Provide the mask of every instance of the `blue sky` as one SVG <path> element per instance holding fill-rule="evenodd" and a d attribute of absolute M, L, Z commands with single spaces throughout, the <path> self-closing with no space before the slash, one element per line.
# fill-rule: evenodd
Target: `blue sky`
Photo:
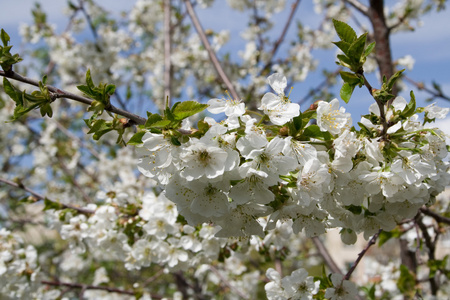
<path fill-rule="evenodd" d="M 439 13 L 432 12 L 422 18 L 423 26 L 417 28 L 415 32 L 397 34 L 391 39 L 393 58 L 396 59 L 408 54 L 413 56 L 416 62 L 413 71 L 406 71 L 407 76 L 430 85 L 432 80 L 439 82 L 445 93 L 450 94 L 450 32 L 449 28 L 450 10 L 445 10 Z M 225 0 L 216 0 L 216 5 L 206 10 L 195 8 L 204 27 L 216 30 L 226 29 L 230 31 L 230 43 L 220 51 L 227 52 L 237 58 L 237 53 L 246 46 L 240 35 L 240 31 L 246 26 L 248 19 L 245 14 L 230 10 L 227 6 Z M 31 10 L 36 0 L 18 0 L 16 1 L 3 1 L 0 13 L 0 27 L 4 28 L 11 36 L 15 51 L 20 51 L 20 40 L 18 36 L 18 28 L 21 23 L 32 23 Z M 291 95 L 291 99 L 300 99 L 321 80 L 320 70 L 327 67 L 334 69 L 335 53 L 334 49 L 328 52 L 320 51 L 314 53 L 320 62 L 317 72 L 311 74 L 305 82 L 296 85 Z M 42 8 L 47 12 L 49 22 L 57 24 L 57 31 L 61 32 L 67 23 L 67 17 L 62 13 L 67 1 L 56 0 L 41 1 Z M 373 102 L 365 89 L 356 90 L 349 104 L 345 105 L 347 111 L 351 112 L 355 122 L 359 120 L 359 115 L 366 113 L 368 106 Z M 314 14 L 312 1 L 302 1 L 295 17 L 314 28 L 321 18 Z M 129 10 L 134 1 L 120 1 L 99 0 L 95 1 L 118 16 L 121 11 Z M 281 31 L 288 14 L 287 10 L 275 16 L 275 20 L 281 20 L 275 24 L 272 32 L 275 39 Z M 426 93 L 418 91 L 411 86 L 415 93 L 420 106 L 428 105 L 423 100 L 428 97 Z M 439 123 L 450 134 L 450 123 L 448 119 Z M 293 24 L 285 41 L 293 39 L 295 22 Z M 437 101 L 438 106 L 450 107 L 450 102 L 444 101 Z M 283 46 L 278 53 L 283 56 Z M 395 1 L 386 1 L 389 6 Z M 287 0 L 288 5 L 294 1 Z M 408 92 L 402 94 L 407 98 Z"/>

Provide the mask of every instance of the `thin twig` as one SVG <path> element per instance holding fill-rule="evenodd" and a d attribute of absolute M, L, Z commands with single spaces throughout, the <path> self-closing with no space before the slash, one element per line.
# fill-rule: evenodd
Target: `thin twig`
<path fill-rule="evenodd" d="M 345 280 L 349 280 L 350 277 L 357 266 L 363 257 L 371 246 L 375 244 L 378 237 L 382 230 L 380 229 L 369 241 L 365 248 L 358 254 L 358 257 L 351 267 L 347 273 L 344 278 Z"/>
<path fill-rule="evenodd" d="M 83 214 L 93 214 L 96 212 L 95 211 L 78 207 L 70 204 L 64 204 L 54 200 L 48 198 L 40 194 L 25 186 L 20 182 L 16 183 L 12 181 L 1 178 L 0 177 L 0 182 L 7 184 L 16 188 L 22 189 L 23 190 L 29 193 L 37 199 L 40 200 L 47 200 L 49 201 L 57 204 L 64 208 L 67 208 L 75 210 Z"/>
<path fill-rule="evenodd" d="M 428 254 L 428 259 L 432 261 L 433 260 L 435 260 L 435 254 L 437 238 L 433 241 L 429 233 L 428 234 L 428 229 L 423 222 L 423 215 L 419 214 L 416 218 L 416 223 L 420 229 L 422 233 L 422 235 L 425 241 L 425 245 L 427 246 Z M 429 277 L 429 281 L 432 295 L 436 296 L 437 295 L 438 287 L 437 282 L 435 277 L 433 276 L 434 277 Z M 419 236 L 417 236 L 417 239 L 419 239 Z"/>
<path fill-rule="evenodd" d="M 56 155 L 56 159 L 57 159 L 62 171 L 69 179 L 72 185 L 78 190 L 85 202 L 90 203 L 94 202 L 92 200 L 86 193 L 83 189 L 78 182 L 75 177 L 75 175 L 70 174 L 70 172 L 63 160 L 60 156 Z"/>
<path fill-rule="evenodd" d="M 218 276 L 222 283 L 235 293 L 241 298 L 244 299 L 248 299 L 248 297 L 239 290 L 232 286 L 228 281 L 215 267 L 211 265 L 210 268 L 210 270 L 216 274 L 216 276 Z"/>
<path fill-rule="evenodd" d="M 312 237 L 312 240 L 316 247 L 316 248 L 328 267 L 333 273 L 343 274 L 342 272 L 335 262 L 322 242 L 319 237 L 315 236 L 316 237 Z"/>
<path fill-rule="evenodd" d="M 419 208 L 421 209 L 419 210 L 424 214 L 433 218 L 439 223 L 444 223 L 450 225 L 450 218 L 445 217 L 436 213 L 432 211 L 428 208 L 426 207 Z"/>
<path fill-rule="evenodd" d="M 421 82 L 417 82 L 409 77 L 405 75 L 403 75 L 402 78 L 414 85 L 414 86 L 420 90 L 422 90 L 432 95 L 434 99 L 435 98 L 441 98 L 445 100 L 450 101 L 450 97 L 445 95 L 441 92 L 440 91 L 438 92 L 434 91 L 427 87 L 422 83 Z"/>
<path fill-rule="evenodd" d="M 225 84 L 231 95 L 235 99 L 239 99 L 238 95 L 236 91 L 229 78 L 224 71 L 217 57 L 210 44 L 195 12 L 193 8 L 190 0 L 184 0 L 185 6 L 186 4 L 187 11 L 198 34 L 205 48 L 208 53 L 211 60 L 218 74 Z"/>
<path fill-rule="evenodd" d="M 345 0 L 345 2 L 346 2 L 356 9 L 361 13 L 364 15 L 368 16 L 369 10 L 369 8 L 363 4 L 361 3 L 357 0 Z"/>
<path fill-rule="evenodd" d="M 292 4 L 291 9 L 291 11 L 285 25 L 281 34 L 277 41 L 275 43 L 273 47 L 268 60 L 266 64 L 262 69 L 262 71 L 263 71 L 269 68 L 272 64 L 272 60 L 275 55 L 276 54 L 286 35 L 294 16 L 297 8 L 299 6 L 300 0 L 296 0 L 296 2 Z"/>
<path fill-rule="evenodd" d="M 132 295 L 132 296 L 136 295 L 136 292 L 117 288 L 109 287 L 102 286 L 88 285 L 77 283 L 72 283 L 56 281 L 52 281 L 42 280 L 41 283 L 45 285 L 54 286 L 63 286 L 68 287 L 74 289 L 74 288 L 78 289 L 87 290 L 101 290 L 113 293 L 117 293 L 121 294 Z M 152 299 L 163 299 L 163 297 L 156 295 L 151 294 Z"/>
<path fill-rule="evenodd" d="M 64 98 L 74 100 L 80 102 L 84 104 L 91 105 L 94 100 L 89 98 L 77 95 L 50 85 L 47 85 L 48 90 L 54 94 L 56 98 Z M 145 118 L 139 116 L 124 110 L 118 108 L 112 105 L 108 105 L 110 106 L 105 107 L 105 110 L 122 116 L 128 119 L 136 124 L 141 125 L 145 124 L 146 120 Z M 12 79 L 38 87 L 39 87 L 39 82 L 35 80 L 22 76 L 17 73 L 9 71 L 7 75 L 4 71 L 0 71 L 0 76 L 6 77 Z"/>
<path fill-rule="evenodd" d="M 172 71 L 171 54 L 172 50 L 171 33 L 171 0 L 164 0 L 164 97 L 168 99 L 168 107 L 170 107 L 171 98 L 172 82 Z"/>

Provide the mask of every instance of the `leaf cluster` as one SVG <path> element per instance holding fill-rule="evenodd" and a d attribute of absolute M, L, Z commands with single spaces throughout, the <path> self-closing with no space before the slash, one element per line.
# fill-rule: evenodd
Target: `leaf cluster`
<path fill-rule="evenodd" d="M 12 45 L 7 45 L 9 44 L 10 38 L 8 34 L 3 30 L 5 29 L 1 29 L 0 34 L 0 38 L 2 42 L 3 46 L 0 46 L 0 65 L 5 72 L 7 72 L 11 71 L 13 65 L 23 60 L 19 56 L 19 54 L 11 54 L 10 51 L 12 47 Z"/>
<path fill-rule="evenodd" d="M 26 114 L 30 111 L 35 109 L 40 108 L 40 112 L 42 117 L 46 115 L 53 117 L 53 112 L 50 104 L 54 101 L 54 97 L 48 89 L 46 85 L 47 78 L 45 75 L 42 80 L 43 81 L 39 81 L 39 90 L 34 91 L 30 94 L 26 93 L 26 90 L 22 91 L 14 86 L 4 77 L 3 80 L 3 87 L 6 93 L 11 99 L 15 101 L 16 105 L 12 119 L 14 121 L 18 119 Z"/>
<path fill-rule="evenodd" d="M 208 107 L 208 105 L 199 103 L 195 101 L 186 101 L 182 102 L 177 102 L 170 108 L 166 105 L 163 115 L 157 114 L 147 113 L 148 118 L 144 125 L 139 126 L 139 131 L 128 141 L 127 145 L 137 145 L 142 144 L 142 136 L 148 131 L 156 133 L 163 133 L 169 136 L 171 141 L 175 145 L 181 145 L 180 139 L 186 139 L 190 136 L 201 136 L 209 129 L 209 125 L 203 121 L 198 121 L 198 130 L 186 135 L 181 134 L 178 129 L 180 129 L 182 125 L 182 121 L 187 118 L 201 112 Z"/>
<path fill-rule="evenodd" d="M 366 46 L 367 32 L 358 37 L 352 27 L 341 21 L 333 19 L 333 24 L 338 35 L 341 40 L 337 42 L 332 42 L 344 53 L 337 55 L 338 60 L 336 63 L 341 66 L 349 68 L 352 72 L 340 71 L 341 78 L 344 80 L 344 84 L 340 92 L 341 97 L 347 104 L 356 86 L 362 87 L 364 85 L 363 66 L 368 55 L 374 50 L 375 42 L 373 42 Z"/>
<path fill-rule="evenodd" d="M 88 69 L 86 75 L 86 85 L 80 85 L 76 87 L 88 97 L 94 99 L 87 111 L 92 111 L 100 115 L 103 113 L 104 109 L 110 107 L 110 98 L 115 92 L 116 86 L 111 84 L 106 84 L 100 83 L 97 87 L 94 83 L 91 76 L 90 69 Z"/>

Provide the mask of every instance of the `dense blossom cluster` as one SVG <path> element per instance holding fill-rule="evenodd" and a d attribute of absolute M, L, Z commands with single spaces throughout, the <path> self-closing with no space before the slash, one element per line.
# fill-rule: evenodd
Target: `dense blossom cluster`
<path fill-rule="evenodd" d="M 382 129 L 379 109 L 376 103 L 369 108 L 370 114 L 361 118 L 361 130 L 352 129 L 352 118 L 335 98 L 330 103 L 319 101 L 314 113 L 317 125 L 311 123 L 305 126 L 303 132 L 316 130 L 328 135 L 326 139 L 308 138 L 275 134 L 263 123 L 245 113 L 243 104 L 236 100 L 213 99 L 209 101 L 211 113 L 225 112 L 227 119 L 218 124 L 212 117 L 204 119 L 211 128 L 200 138 L 192 138 L 178 146 L 173 144 L 166 135 L 148 132 L 144 135 L 139 169 L 145 175 L 155 179 L 164 186 L 166 197 L 177 204 L 178 210 L 192 226 L 207 222 L 222 226 L 217 236 L 235 236 L 264 235 L 263 230 L 273 229 L 277 221 L 293 220 L 292 226 L 296 234 L 304 229 L 307 236 L 317 236 L 329 228 L 340 227 L 343 241 L 350 244 L 355 242 L 357 233 L 363 232 L 366 240 L 380 229 L 390 231 L 403 219 L 413 217 L 421 206 L 431 204 L 432 199 L 441 192 L 450 181 L 449 163 L 443 160 L 448 155 L 444 135 L 439 129 L 426 128 L 413 113 L 404 117 L 409 102 L 398 96 L 389 107 L 385 107 L 390 125 L 387 131 L 388 138 L 378 136 Z M 268 82 L 277 94 L 267 93 L 263 96 L 260 108 L 274 125 L 286 125 L 300 115 L 299 106 L 292 103 L 284 93 L 286 78 L 276 72 L 268 78 Z M 448 111 L 431 105 L 414 112 L 424 112 L 427 120 L 444 117 Z M 259 217 L 265 217 L 267 222 L 260 221 Z"/>
<path fill-rule="evenodd" d="M 414 99 L 394 98 L 382 107 L 378 98 L 356 125 L 337 99 L 315 102 L 308 110 L 291 101 L 289 87 L 303 80 L 319 64 L 312 55 L 315 49 L 331 48 L 336 36 L 333 19 L 346 21 L 357 16 L 349 1 L 313 0 L 318 21 L 312 28 L 298 18 L 295 39 L 283 33 L 274 40 L 279 14 L 286 6 L 293 14 L 300 1 L 291 6 L 288 1 L 254 1 L 226 0 L 227 4 L 247 17 L 241 36 L 245 43 L 236 57 L 225 55 L 223 47 L 236 30 L 205 31 L 212 48 L 222 59 L 222 65 L 237 93 L 246 100 L 214 98 L 207 102 L 209 115 L 193 127 L 187 118 L 182 125 L 140 126 L 143 144 L 137 147 L 115 147 L 116 132 L 109 132 L 96 144 L 81 134 L 83 108 L 69 100 L 52 99 L 53 118 L 42 121 L 34 110 L 17 122 L 6 122 L 0 129 L 0 166 L 9 185 L 0 185 L 0 298 L 11 299 L 171 299 L 302 299 L 354 299 L 365 290 L 369 298 L 403 299 L 403 293 L 431 294 L 444 298 L 450 294 L 450 258 L 434 254 L 436 243 L 446 231 L 437 218 L 419 212 L 438 201 L 431 210 L 444 216 L 448 213 L 448 198 L 434 199 L 450 181 L 445 135 L 439 129 L 427 127 L 433 120 L 445 118 L 449 110 L 433 105 L 416 108 Z M 20 30 L 24 42 L 34 44 L 19 55 L 33 57 L 33 68 L 15 64 L 14 72 L 25 75 L 31 70 L 48 75 L 48 83 L 74 93 L 74 83 L 84 82 L 86 68 L 91 68 L 93 81 L 113 83 L 117 88 L 108 103 L 128 111 L 164 110 L 167 90 L 165 56 L 164 1 L 140 0 L 129 6 L 129 13 L 116 18 L 93 1 L 70 1 L 66 12 L 68 23 L 63 32 L 48 22 L 45 14 L 38 4 L 33 11 L 34 25 L 22 24 Z M 223 92 L 208 52 L 192 26 L 184 6 L 172 1 L 170 23 L 170 99 L 208 99 Z M 403 253 L 413 253 L 418 267 L 409 271 L 391 256 L 386 264 L 368 255 L 361 261 L 364 276 L 345 277 L 335 270 L 326 270 L 319 256 L 324 254 L 307 239 L 329 232 L 338 232 L 344 244 L 355 244 L 359 233 L 367 239 L 378 235 L 380 245 L 393 237 L 404 246 Z M 391 32 L 410 30 L 423 14 L 440 1 L 402 0 L 385 9 L 385 20 Z M 0 88 L 0 120 L 7 120 L 16 113 L 13 101 Z M 365 58 L 364 74 L 375 72 L 380 67 L 373 54 Z M 411 70 L 415 61 L 409 54 L 391 63 Z M 193 3 L 196 9 L 212 7 L 214 0 L 200 0 Z M 330 99 L 326 85 L 314 95 L 315 99 Z M 45 194 L 44 198 L 24 197 L 21 189 Z M 29 94 L 31 86 L 10 80 L 16 88 Z M 335 84 L 337 71 L 328 70 L 326 84 Z M 277 47 L 289 40 L 287 56 L 283 58 Z M 132 134 L 129 126 L 125 128 L 124 141 L 129 141 Z M 93 119 L 123 116 L 88 115 Z M 396 83 L 401 91 L 405 87 L 400 78 Z M 433 279 L 439 290 L 433 290 Z"/>

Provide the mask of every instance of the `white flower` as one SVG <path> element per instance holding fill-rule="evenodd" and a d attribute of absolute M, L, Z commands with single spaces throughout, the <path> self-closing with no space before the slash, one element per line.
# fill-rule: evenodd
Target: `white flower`
<path fill-rule="evenodd" d="M 286 276 L 281 280 L 281 284 L 284 290 L 290 299 L 305 300 L 312 300 L 313 295 L 317 293 L 319 286 L 319 281 L 314 282 L 313 277 L 309 276 L 308 278 L 308 273 L 305 269 L 301 268 L 296 270 L 292 272 L 290 276 Z"/>
<path fill-rule="evenodd" d="M 216 99 L 216 98 L 208 101 L 208 103 L 206 103 L 210 106 L 206 109 L 211 113 L 216 114 L 222 113 L 224 112 L 226 116 L 230 117 L 231 116 L 242 116 L 245 112 L 245 104 L 239 100 L 233 99 Z"/>
<path fill-rule="evenodd" d="M 345 109 L 342 107 L 339 108 L 339 100 L 335 98 L 331 102 L 319 101 L 317 109 L 317 124 L 321 131 L 327 131 L 335 135 L 340 133 L 344 130 L 350 128 L 351 122 L 351 117 L 350 113 L 345 113 Z"/>
<path fill-rule="evenodd" d="M 274 200 L 274 194 L 269 190 L 269 186 L 267 178 L 268 174 L 262 171 L 256 170 L 250 167 L 244 167 L 239 171 L 245 173 L 243 177 L 246 177 L 243 181 L 238 183 L 230 189 L 229 197 L 233 199 L 237 204 L 244 204 L 248 202 L 264 204 L 267 204 Z"/>
<path fill-rule="evenodd" d="M 445 119 L 450 109 L 448 108 L 442 108 L 435 105 L 435 103 L 433 103 L 424 108 L 425 113 L 429 119 L 433 119 L 437 118 L 438 119 Z"/>
<path fill-rule="evenodd" d="M 398 64 L 403 66 L 409 70 L 412 70 L 415 63 L 415 62 L 414 58 L 410 55 L 406 55 L 403 57 L 398 59 L 397 62 Z"/>
<path fill-rule="evenodd" d="M 344 276 L 340 274 L 334 273 L 331 276 L 331 280 L 333 284 L 334 288 L 327 288 L 325 294 L 325 298 L 332 300 L 343 300 L 354 299 L 357 295 L 357 289 L 354 283 L 347 280 L 343 280 Z"/>
<path fill-rule="evenodd" d="M 277 95 L 270 92 L 266 93 L 263 97 L 261 101 L 261 106 L 257 109 L 263 110 L 265 114 L 269 116 L 271 122 L 277 125 L 283 125 L 291 120 L 300 114 L 300 105 L 293 103 L 291 103 L 288 97 L 284 95 L 284 90 L 287 85 L 287 79 L 282 74 L 276 73 L 268 77 L 267 80 L 270 85 L 277 94 Z"/>
<path fill-rule="evenodd" d="M 297 161 L 291 157 L 285 156 L 282 152 L 285 146 L 285 140 L 278 137 L 274 137 L 265 148 L 257 150 L 252 150 L 246 158 L 253 160 L 242 165 L 248 165 L 254 169 L 263 171 L 269 175 L 269 177 L 273 177 L 277 179 L 279 175 L 284 175 L 291 171 L 295 169 L 297 165 Z"/>
<path fill-rule="evenodd" d="M 176 170 L 175 162 L 179 156 L 177 146 L 175 146 L 161 134 L 156 134 L 148 132 L 142 137 L 143 145 L 136 148 L 138 153 L 141 157 L 138 163 L 138 170 L 144 175 L 151 178 L 156 178 L 163 184 L 167 184 L 170 177 L 170 174 Z"/>
<path fill-rule="evenodd" d="M 203 177 L 210 179 L 215 178 L 223 174 L 225 170 L 226 162 L 228 156 L 227 152 L 220 148 L 202 143 L 195 140 L 192 140 L 190 145 L 180 155 L 182 171 L 181 171 L 180 175 L 189 181 Z"/>

